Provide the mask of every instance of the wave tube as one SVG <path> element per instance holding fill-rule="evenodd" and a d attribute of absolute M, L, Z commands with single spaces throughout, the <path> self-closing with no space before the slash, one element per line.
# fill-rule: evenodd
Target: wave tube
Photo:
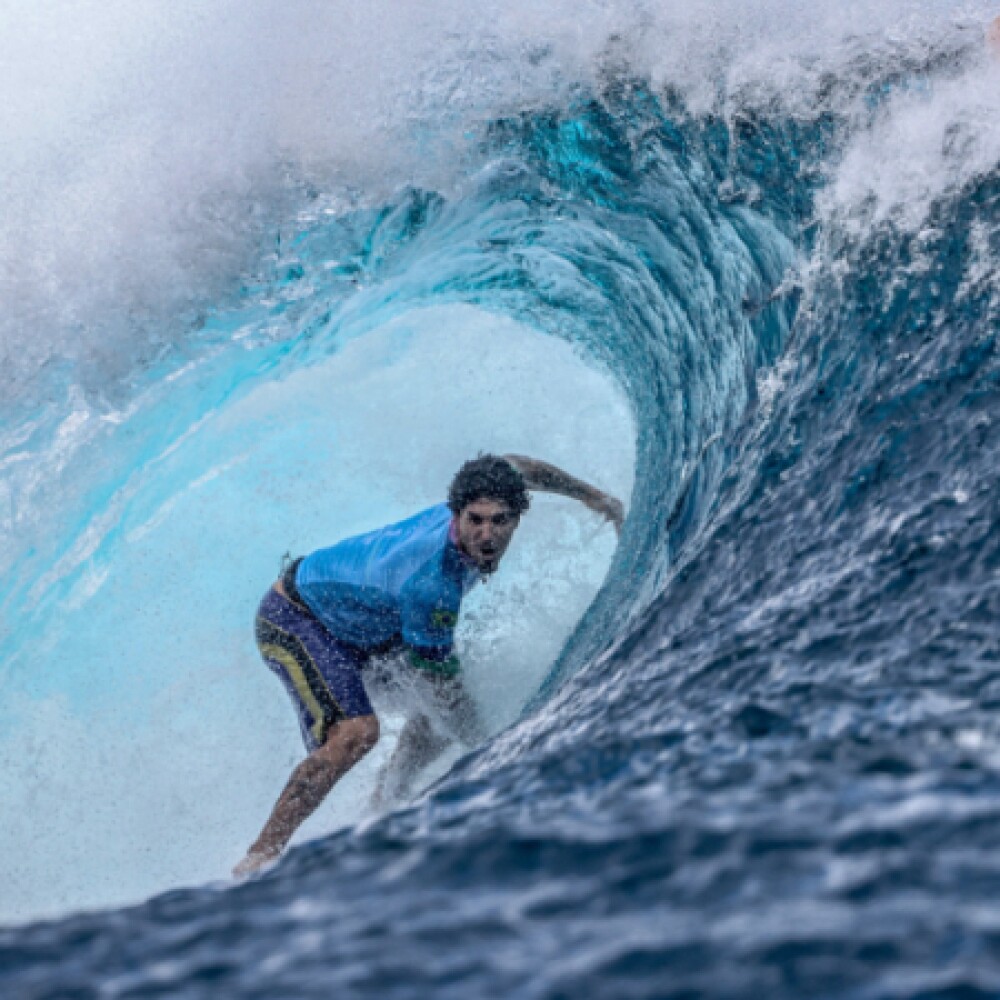
<path fill-rule="evenodd" d="M 26 619 L 6 660 L 3 754 L 5 765 L 3 852 L 19 861 L 5 882 L 3 919 L 135 899 L 172 883 L 210 879 L 223 873 L 301 755 L 294 714 L 253 647 L 251 621 L 256 602 L 276 575 L 283 551 L 304 552 L 439 502 L 456 467 L 477 450 L 543 451 L 627 498 L 632 476 L 632 417 L 620 392 L 564 344 L 467 306 L 411 311 L 352 342 L 330 359 L 263 380 L 201 419 L 170 447 L 149 454 L 112 499 L 113 525 L 106 507 L 86 513 L 80 536 L 96 535 L 92 552 L 73 551 L 35 588 L 46 611 Z M 473 691 L 493 728 L 512 722 L 600 584 L 614 548 L 613 531 L 567 503 L 540 497 L 513 547 L 503 575 L 470 600 L 458 642 Z M 360 768 L 303 833 L 308 836 L 363 816 L 374 769 L 391 747 L 396 718 L 390 715 L 379 754 Z M 118 439 L 145 438 L 145 423 L 158 424 L 157 406 L 124 419 L 101 450 L 110 459 Z M 160 405 L 177 406 L 178 389 L 172 389 Z"/>

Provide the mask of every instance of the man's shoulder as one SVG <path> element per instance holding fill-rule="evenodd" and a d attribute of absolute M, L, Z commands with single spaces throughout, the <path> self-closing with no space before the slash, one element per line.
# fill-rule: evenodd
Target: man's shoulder
<path fill-rule="evenodd" d="M 424 509 L 403 520 L 388 526 L 389 529 L 397 529 L 403 531 L 411 531 L 415 533 L 423 531 L 435 531 L 443 527 L 451 521 L 451 512 L 446 503 L 440 503 Z"/>
<path fill-rule="evenodd" d="M 401 544 L 426 538 L 438 541 L 440 535 L 446 536 L 446 526 L 450 521 L 450 512 L 446 504 L 439 504 L 420 511 L 403 519 L 365 533 L 345 540 L 346 542 L 363 541 L 382 541 Z"/>
<path fill-rule="evenodd" d="M 342 576 L 351 578 L 358 573 L 365 575 L 370 567 L 377 565 L 397 565 L 406 576 L 425 562 L 428 556 L 440 549 L 447 540 L 447 525 L 450 519 L 450 512 L 444 503 L 421 511 L 403 520 L 372 530 L 344 538 L 330 546 L 310 553 L 303 561 L 299 576 L 301 581 L 310 582 L 329 577 L 334 578 Z"/>
<path fill-rule="evenodd" d="M 412 572 L 420 569 L 427 561 L 436 559 L 448 543 L 450 512 L 446 505 L 442 504 L 424 510 L 402 521 L 388 526 L 379 533 L 378 540 L 379 548 L 384 554 L 395 553 L 395 557 L 410 565 Z"/>
<path fill-rule="evenodd" d="M 377 528 L 348 536 L 317 552 L 331 552 L 359 546 L 369 545 L 379 541 L 393 541 L 404 542 L 437 532 L 450 520 L 450 512 L 446 504 L 439 504 L 420 511 L 402 520 L 390 523 Z"/>

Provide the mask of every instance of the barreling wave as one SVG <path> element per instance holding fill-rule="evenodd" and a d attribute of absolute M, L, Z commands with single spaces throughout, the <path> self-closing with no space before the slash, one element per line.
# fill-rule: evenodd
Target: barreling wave
<path fill-rule="evenodd" d="M 54 539 L 33 534 L 39 500 L 58 478 L 9 480 L 33 502 L 22 516 L 0 598 L 12 627 L 1 645 L 7 676 L 28 676 L 40 648 L 66 650 L 134 538 L 206 468 L 178 457 L 200 450 L 241 461 L 255 443 L 227 436 L 268 390 L 415 316 L 482 315 L 566 341 L 625 392 L 637 436 L 629 519 L 600 590 L 518 710 L 487 745 L 461 759 L 414 805 L 298 847 L 272 874 L 240 887 L 181 889 L 134 908 L 0 932 L 5 986 L 26 995 L 59 995 L 97 983 L 111 996 L 163 989 L 185 995 L 456 994 L 810 996 L 988 995 L 1000 988 L 993 929 L 997 660 L 997 332 L 1000 327 L 1000 180 L 993 126 L 955 108 L 996 109 L 989 68 L 959 38 L 903 60 L 861 59 L 815 86 L 812 107 L 731 92 L 708 108 L 677 88 L 652 86 L 607 55 L 596 82 L 563 89 L 547 106 L 493 115 L 475 135 L 467 180 L 445 191 L 417 184 L 377 203 L 308 188 L 269 259 L 233 300 L 204 312 L 182 350 L 149 365 L 122 405 L 79 398 L 76 413 L 104 413 L 82 445 L 71 413 L 13 422 L 3 460 L 14 471 L 52 455 L 79 498 Z M 921 161 L 906 122 L 919 121 L 941 148 Z M 603 442 L 572 445 L 598 464 Z M 286 442 L 317 433 L 290 420 Z M 69 607 L 65 635 L 46 623 Z M 111 460 L 92 469 L 99 445 Z"/>

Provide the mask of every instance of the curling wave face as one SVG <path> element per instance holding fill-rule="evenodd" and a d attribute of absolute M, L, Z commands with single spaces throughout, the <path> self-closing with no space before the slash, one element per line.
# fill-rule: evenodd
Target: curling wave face
<path fill-rule="evenodd" d="M 86 609 L 122 560 L 121 537 L 154 523 L 164 496 L 143 492 L 149 476 L 174 488 L 199 482 L 197 451 L 231 454 L 235 463 L 257 450 L 255 426 L 278 425 L 315 443 L 322 432 L 307 422 L 338 358 L 367 377 L 374 353 L 404 359 L 409 341 L 424 343 L 435 328 L 499 324 L 502 340 L 564 377 L 594 382 L 563 446 L 599 464 L 635 435 L 631 514 L 619 548 L 594 557 L 562 637 L 527 673 L 496 722 L 500 732 L 409 807 L 301 846 L 277 870 L 251 885 L 178 891 L 129 910 L 0 933 L 4 975 L 12 990 L 65 991 L 99 981 L 111 995 L 167 987 L 177 994 L 916 995 L 923 990 L 996 990 L 992 833 L 1000 807 L 994 718 L 1000 175 L 993 157 L 996 125 L 975 129 L 977 109 L 995 109 L 994 69 L 953 33 L 929 49 L 858 60 L 815 90 L 810 114 L 748 94 L 706 110 L 693 94 L 641 84 L 609 57 L 600 85 L 560 94 L 548 109 L 494 115 L 476 138 L 477 168 L 462 186 L 438 193 L 422 185 L 368 207 L 314 192 L 256 283 L 236 303 L 207 312 L 180 361 L 174 354 L 148 369 L 145 390 L 96 428 L 55 408 L 60 420 L 13 423 L 4 453 L 7 469 L 66 453 L 65 476 L 86 499 L 84 514 L 42 542 L 25 514 L 0 600 L 17 625 L 2 641 L 7 676 L 25 676 L 46 642 L 70 644 L 44 623 L 66 605 Z M 260 500 L 259 474 L 233 481 L 224 497 Z M 449 370 L 458 340 L 445 340 L 424 371 Z M 626 406 L 593 368 L 573 368 L 582 353 L 628 395 Z M 51 485 L 11 476 L 22 495 L 40 499 Z M 372 425 L 371 394 L 343 440 Z M 940 140 L 940 154 L 919 159 L 905 144 Z M 610 473 L 626 490 L 632 480 L 631 453 Z M 110 466 L 81 470 L 107 440 Z M 377 399 L 402 393 L 406 377 L 377 386 Z M 531 331 L 553 335 L 554 354 L 540 353 Z M 568 552 L 584 537 L 568 526 L 560 543 Z M 233 575 L 216 574 L 220 608 Z M 29 713 L 34 679 L 15 703 Z"/>

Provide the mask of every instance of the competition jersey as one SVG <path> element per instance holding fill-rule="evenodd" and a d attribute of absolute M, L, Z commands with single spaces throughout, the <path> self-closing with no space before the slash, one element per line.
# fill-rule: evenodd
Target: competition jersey
<path fill-rule="evenodd" d="M 480 577 L 473 563 L 461 554 L 450 535 L 452 513 L 446 504 L 437 505 L 398 523 L 342 541 L 332 547 L 319 550 L 301 560 L 294 582 L 303 600 L 335 637 L 366 650 L 389 648 L 402 642 L 422 658 L 440 663 L 450 658 L 461 600 Z"/>

